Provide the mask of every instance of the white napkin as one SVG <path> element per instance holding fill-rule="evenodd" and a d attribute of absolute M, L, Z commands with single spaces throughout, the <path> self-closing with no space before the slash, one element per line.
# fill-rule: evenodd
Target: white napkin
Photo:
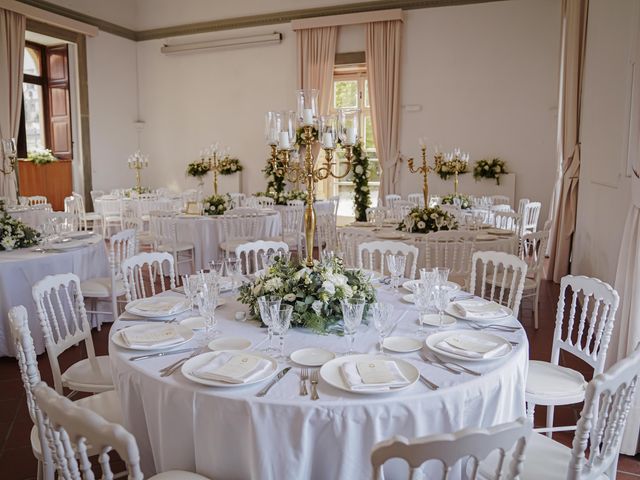
<path fill-rule="evenodd" d="M 436 345 L 439 349 L 462 356 L 474 359 L 483 359 L 494 358 L 502 355 L 507 351 L 509 347 L 507 343 L 496 342 L 470 335 L 460 334 L 447 337 Z"/>
<path fill-rule="evenodd" d="M 143 330 L 136 329 L 132 331 L 128 329 L 121 330 L 120 335 L 125 344 L 132 348 L 141 347 L 160 347 L 169 346 L 186 340 L 176 329 L 174 325 L 151 325 Z"/>
<path fill-rule="evenodd" d="M 474 299 L 460 300 L 451 303 L 452 307 L 457 314 L 462 317 L 468 319 L 490 319 L 502 316 L 504 315 L 504 311 L 500 305 L 494 302 L 483 299 L 473 298 Z"/>
<path fill-rule="evenodd" d="M 343 363 L 340 367 L 340 372 L 350 390 L 355 391 L 387 391 L 395 387 L 402 387 L 411 383 L 403 374 L 394 361 L 363 362 L 366 363 L 375 363 L 379 366 L 383 365 L 386 370 L 392 380 L 380 383 L 365 383 L 358 369 L 358 362 L 352 361 Z"/>
<path fill-rule="evenodd" d="M 184 306 L 184 298 L 168 297 L 151 297 L 138 302 L 134 307 L 135 310 L 151 313 L 156 313 L 166 315 L 171 315 L 181 310 Z"/>
<path fill-rule="evenodd" d="M 192 371 L 191 374 L 199 378 L 235 384 L 239 384 L 246 383 L 260 377 L 269 370 L 271 366 L 271 362 L 263 358 L 254 355 L 223 352 L 216 356 L 210 361 L 196 370 Z"/>

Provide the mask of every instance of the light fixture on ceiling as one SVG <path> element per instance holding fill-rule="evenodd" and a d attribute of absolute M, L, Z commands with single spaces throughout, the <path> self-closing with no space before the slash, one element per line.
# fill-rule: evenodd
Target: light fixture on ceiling
<path fill-rule="evenodd" d="M 282 39 L 282 34 L 278 32 L 273 33 L 221 39 L 183 44 L 165 45 L 161 47 L 161 52 L 165 54 L 176 54 L 192 52 L 200 52 L 217 49 L 224 49 L 281 43 Z"/>

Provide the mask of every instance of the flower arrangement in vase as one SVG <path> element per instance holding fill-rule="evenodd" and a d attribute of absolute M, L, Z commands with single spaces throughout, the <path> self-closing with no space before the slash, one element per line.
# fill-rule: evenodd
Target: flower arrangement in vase
<path fill-rule="evenodd" d="M 413 208 L 407 216 L 398 225 L 397 230 L 405 231 L 409 233 L 428 233 L 443 230 L 454 230 L 458 228 L 458 224 L 454 217 L 437 206 L 424 208 L 418 207 Z"/>
<path fill-rule="evenodd" d="M 14 218 L 7 213 L 5 207 L 4 202 L 0 199 L 0 251 L 10 251 L 19 248 L 25 248 L 37 245 L 40 239 L 40 234 L 34 229 L 26 225 L 22 222 Z"/>
<path fill-rule="evenodd" d="M 459 206 L 462 209 L 470 209 L 472 206 L 469 196 L 461 194 L 448 194 L 443 196 L 441 200 L 441 204 L 446 204 Z"/>

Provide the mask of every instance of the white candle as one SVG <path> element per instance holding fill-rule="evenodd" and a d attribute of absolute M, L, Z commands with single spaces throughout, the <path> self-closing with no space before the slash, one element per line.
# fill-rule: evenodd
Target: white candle
<path fill-rule="evenodd" d="M 279 147 L 282 149 L 289 149 L 290 147 L 290 141 L 288 132 L 280 132 L 279 135 Z"/>
<path fill-rule="evenodd" d="M 271 129 L 269 133 L 269 144 L 270 144 L 274 145 L 278 143 L 278 133 L 276 129 Z"/>
<path fill-rule="evenodd" d="M 421 149 L 425 148 L 426 144 L 424 137 L 419 137 L 419 145 Z"/>
<path fill-rule="evenodd" d="M 348 145 L 354 145 L 356 141 L 356 129 L 353 127 L 351 127 L 347 129 L 345 143 Z"/>
<path fill-rule="evenodd" d="M 333 148 L 334 146 L 333 134 L 330 132 L 325 132 L 323 135 L 323 139 L 322 146 L 325 148 Z"/>
<path fill-rule="evenodd" d="M 313 125 L 313 113 L 312 109 L 304 109 L 303 112 L 303 125 Z"/>

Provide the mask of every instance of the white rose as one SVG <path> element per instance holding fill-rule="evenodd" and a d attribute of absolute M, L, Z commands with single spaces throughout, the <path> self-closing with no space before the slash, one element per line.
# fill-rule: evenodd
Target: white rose
<path fill-rule="evenodd" d="M 335 285 L 330 281 L 327 280 L 322 283 L 322 288 L 330 295 L 334 295 L 335 293 Z"/>
<path fill-rule="evenodd" d="M 312 303 L 311 307 L 316 314 L 319 315 L 322 310 L 323 306 L 323 302 L 317 300 Z"/>
<path fill-rule="evenodd" d="M 288 302 L 291 302 L 296 300 L 296 295 L 293 293 L 289 293 L 284 296 L 284 300 Z"/>
<path fill-rule="evenodd" d="M 362 166 L 358 165 L 357 165 L 354 170 L 356 174 L 360 174 L 359 175 L 363 173 L 363 169 Z"/>
<path fill-rule="evenodd" d="M 417 224 L 417 227 L 420 229 L 424 229 L 426 226 L 425 222 L 421 221 L 420 220 Z"/>
<path fill-rule="evenodd" d="M 344 297 L 347 298 L 351 298 L 353 295 L 353 291 L 352 287 L 348 285 L 344 285 L 343 287 Z"/>
<path fill-rule="evenodd" d="M 234 164 L 232 164 L 230 168 L 233 172 L 234 171 L 237 169 L 237 166 Z"/>
<path fill-rule="evenodd" d="M 346 276 L 341 274 L 335 274 L 334 277 L 333 283 L 337 286 L 346 286 L 348 280 Z"/>
<path fill-rule="evenodd" d="M 265 285 L 265 290 L 270 291 L 277 290 L 277 289 L 282 287 L 283 285 L 283 281 L 278 276 L 267 281 Z"/>

